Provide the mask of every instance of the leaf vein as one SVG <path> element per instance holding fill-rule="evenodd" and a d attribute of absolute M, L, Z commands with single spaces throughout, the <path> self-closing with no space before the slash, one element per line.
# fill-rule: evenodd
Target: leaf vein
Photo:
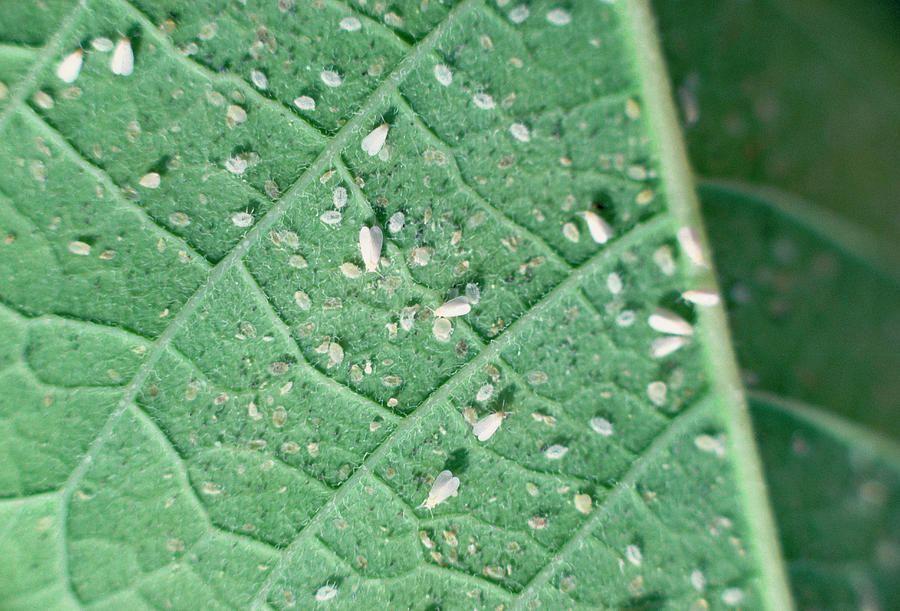
<path fill-rule="evenodd" d="M 24 101 L 33 91 L 42 72 L 50 61 L 55 57 L 71 32 L 86 6 L 88 0 L 80 0 L 61 23 L 51 39 L 42 49 L 26 75 L 19 83 L 10 99 L 8 106 L 0 115 L 0 133 L 4 129 L 7 121 L 22 105 Z"/>
<path fill-rule="evenodd" d="M 417 281 L 405 261 L 401 250 L 389 236 L 385 242 L 391 252 L 397 257 L 401 273 L 410 284 L 415 289 L 433 303 L 438 305 L 443 302 L 441 295 L 435 290 Z M 344 180 L 350 187 L 353 194 L 366 209 L 369 214 L 374 216 L 375 212 L 370 203 L 356 183 L 345 162 L 339 158 L 335 163 L 339 173 Z M 562 407 L 557 403 L 532 391 L 515 369 L 498 356 L 498 360 L 508 368 L 511 377 L 530 394 L 543 403 L 557 407 Z M 466 322 L 464 317 L 459 317 L 456 324 L 467 333 L 467 339 L 473 342 L 480 350 L 486 346 L 481 335 Z M 519 301 L 525 311 L 529 308 L 520 298 Z"/>
<path fill-rule="evenodd" d="M 278 113 L 293 120 L 297 120 L 318 139 L 325 143 L 329 142 L 329 136 L 308 122 L 306 118 L 276 98 L 271 98 L 262 94 L 242 77 L 233 73 L 218 73 L 195 61 L 187 58 L 184 54 L 179 52 L 166 37 L 161 34 L 157 25 L 152 22 L 149 17 L 127 0 L 117 0 L 122 7 L 133 15 L 142 25 L 147 33 L 177 62 L 190 71 L 212 81 L 226 81 L 238 86 L 248 95 L 261 104 L 273 107 Z"/>
<path fill-rule="evenodd" d="M 32 59 L 40 55 L 41 48 L 23 43 L 0 43 L 0 55 L 15 56 L 30 58 Z"/>
<path fill-rule="evenodd" d="M 329 485 L 314 474 L 307 472 L 301 468 L 287 462 L 275 453 L 264 451 L 259 451 L 248 448 L 226 443 L 223 443 L 215 448 L 205 448 L 198 453 L 198 456 L 212 453 L 216 450 L 222 449 L 227 450 L 235 454 L 244 454 L 257 453 L 263 456 L 270 457 L 272 461 L 281 465 L 292 472 L 295 473 L 314 488 L 323 493 L 334 493 L 335 488 Z M 258 541 L 265 543 L 262 539 L 258 539 Z M 253 537 L 248 537 L 255 540 Z"/>
<path fill-rule="evenodd" d="M 294 555 L 302 549 L 301 543 L 320 523 L 328 509 L 336 505 L 365 474 L 373 472 L 371 468 L 389 451 L 398 440 L 445 400 L 458 384 L 506 347 L 523 328 L 540 319 L 541 315 L 555 305 L 558 299 L 578 287 L 583 280 L 623 250 L 629 248 L 660 228 L 670 226 L 670 220 L 666 215 L 660 215 L 631 230 L 628 234 L 623 235 L 575 269 L 569 276 L 550 291 L 524 315 L 513 323 L 474 358 L 467 363 L 430 395 L 409 415 L 399 425 L 365 460 L 328 502 L 321 507 L 285 550 L 281 560 L 254 600 L 252 607 L 257 608 L 263 604 L 269 591 Z"/>
<path fill-rule="evenodd" d="M 394 423 L 398 422 L 399 418 L 396 414 L 367 396 L 358 392 L 352 388 L 325 374 L 307 360 L 305 355 L 285 322 L 270 303 L 265 293 L 254 276 L 243 263 L 239 261 L 238 268 L 240 273 L 253 291 L 258 304 L 286 341 L 291 354 L 316 380 L 340 394 L 362 402 L 389 422 Z"/>
<path fill-rule="evenodd" d="M 634 462 L 631 467 L 611 492 L 584 523 L 560 549 L 556 556 L 528 583 L 514 602 L 512 608 L 519 609 L 535 596 L 537 589 L 546 584 L 553 574 L 591 533 L 601 520 L 605 517 L 612 506 L 620 497 L 634 487 L 652 463 L 652 459 L 669 448 L 672 442 L 687 431 L 694 422 L 712 409 L 714 398 L 708 396 L 686 409 L 674 419 L 666 430 L 660 434 Z"/>
<path fill-rule="evenodd" d="M 535 392 L 518 371 L 498 354 L 496 360 L 506 368 L 510 378 L 527 394 L 544 405 L 561 411 L 565 408 L 560 402 Z M 366 207 L 369 214 L 374 215 L 374 210 L 354 180 L 348 168 L 342 159 L 337 159 L 336 164 L 339 174 L 350 187 L 355 197 Z M 407 280 L 420 292 L 428 296 L 433 303 L 440 303 L 441 299 L 438 293 L 432 289 L 418 282 L 413 278 L 409 269 L 405 264 L 401 255 L 399 259 L 399 266 Z M 484 349 L 485 345 L 480 335 L 466 323 L 465 317 L 457 318 L 457 326 L 467 332 L 467 338 L 480 350 Z M 602 317 L 599 312 L 585 295 L 583 289 L 579 288 L 576 292 L 585 302 L 589 310 L 595 314 L 598 320 L 602 321 Z M 485 450 L 494 454 L 500 459 L 512 461 L 518 468 L 524 468 L 522 465 L 485 446 Z M 593 483 L 573 476 L 573 481 L 582 487 Z M 558 474 L 550 474 L 534 469 L 524 469 L 539 475 L 555 475 L 559 477 L 570 477 Z M 401 252 L 390 238 L 384 241 L 394 251 Z M 627 454 L 632 456 L 635 454 L 617 442 L 617 447 Z M 461 419 L 459 412 L 452 409 L 454 417 Z"/>
<path fill-rule="evenodd" d="M 97 330 L 146 346 L 153 342 L 153 339 L 131 331 L 118 326 L 108 325 L 97 321 L 73 317 L 53 313 L 55 314 L 44 314 L 36 316 L 23 316 L 25 328 L 42 323 L 58 323 L 62 325 L 70 325 L 78 327 L 83 327 L 87 329 Z"/>
<path fill-rule="evenodd" d="M 237 263 L 265 232 L 273 226 L 284 212 L 297 201 L 307 185 L 363 126 L 372 112 L 413 69 L 421 57 L 427 54 L 451 24 L 449 17 L 416 46 L 411 52 L 374 92 L 356 115 L 350 119 L 294 184 L 227 255 L 211 270 L 206 280 L 185 303 L 170 323 L 153 343 L 146 358 L 124 391 L 118 407 L 113 411 L 85 454 L 64 485 L 60 513 L 64 519 L 67 504 L 75 488 L 109 438 L 115 426 L 148 377 L 153 367 L 177 334 L 187 323 L 194 312 L 211 292 L 220 279 Z M 484 0 L 465 0 L 451 11 L 451 17 L 464 12 Z"/>
<path fill-rule="evenodd" d="M 438 148 L 449 157 L 452 177 L 459 183 L 462 191 L 474 199 L 478 205 L 501 223 L 524 235 L 536 245 L 550 260 L 568 270 L 572 270 L 572 265 L 554 248 L 541 237 L 520 223 L 510 217 L 489 201 L 478 191 L 468 183 L 463 176 L 452 147 L 444 141 L 428 126 L 424 123 L 419 115 L 411 106 L 404 96 L 398 91 L 395 95 L 395 101 L 409 115 L 417 129 Z"/>
<path fill-rule="evenodd" d="M 145 226 L 149 227 L 151 231 L 167 240 L 175 242 L 177 246 L 185 250 L 189 257 L 204 266 L 207 271 L 212 268 L 213 264 L 206 256 L 199 253 L 182 238 L 172 232 L 149 215 L 142 207 L 138 206 L 123 196 L 120 188 L 109 176 L 106 172 L 94 164 L 61 133 L 26 104 L 23 108 L 23 114 L 26 119 L 51 139 L 91 175 L 101 182 L 111 194 L 115 201 L 125 208 L 137 214 Z"/>
<path fill-rule="evenodd" d="M 389 484 L 384 478 L 375 472 L 370 471 L 369 476 L 371 479 L 384 488 L 386 492 L 408 511 L 411 518 L 418 523 L 420 522 L 413 507 L 402 498 Z"/>
<path fill-rule="evenodd" d="M 532 533 L 520 528 L 515 528 L 493 524 L 471 513 L 457 512 L 455 513 L 442 513 L 434 517 L 422 518 L 418 518 L 419 524 L 424 526 L 433 527 L 439 524 L 443 521 L 468 520 L 493 529 L 499 529 L 508 532 L 521 534 L 531 541 L 534 545 L 549 555 L 553 551 L 535 538 Z"/>
<path fill-rule="evenodd" d="M 57 489 L 56 490 L 44 491 L 37 493 L 24 495 L 20 495 L 15 497 L 0 497 L 0 507 L 11 507 L 49 500 L 52 500 L 59 495 L 60 491 L 61 490 Z M 0 537 L 0 541 L 2 541 L 2 537 Z"/>

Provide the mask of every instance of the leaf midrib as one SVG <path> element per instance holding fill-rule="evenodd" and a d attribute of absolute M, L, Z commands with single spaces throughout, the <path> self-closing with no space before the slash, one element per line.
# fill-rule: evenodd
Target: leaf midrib
<path fill-rule="evenodd" d="M 794 607 L 778 541 L 776 527 L 769 503 L 761 461 L 758 454 L 737 365 L 732 348 L 724 308 L 721 304 L 714 307 L 702 308 L 699 313 L 699 326 L 704 338 L 705 356 L 715 391 L 724 400 L 720 410 L 729 436 L 738 491 L 753 537 L 752 544 L 762 578 L 762 600 L 767 608 L 789 611 Z M 659 157 L 660 175 L 666 187 L 670 213 L 679 226 L 693 225 L 702 229 L 700 209 L 672 95 L 671 86 L 661 51 L 653 13 L 647 0 L 630 0 L 619 3 L 631 35 L 628 39 L 640 79 L 642 96 L 646 103 L 648 130 L 656 142 Z M 694 275 L 695 286 L 718 287 L 712 268 Z M 709 245 L 704 245 L 704 252 L 710 253 Z"/>

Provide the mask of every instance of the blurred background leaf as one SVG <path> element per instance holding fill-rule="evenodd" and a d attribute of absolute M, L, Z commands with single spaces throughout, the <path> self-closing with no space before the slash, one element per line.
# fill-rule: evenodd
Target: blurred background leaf
<path fill-rule="evenodd" d="M 900 240 L 900 143 L 900 47 L 898 33 L 900 2 L 882 0 L 655 0 L 662 42 L 683 118 L 692 163 L 699 175 L 732 178 L 777 186 L 851 218 L 885 240 Z"/>
<path fill-rule="evenodd" d="M 892 609 L 900 599 L 900 543 L 900 445 L 817 409 L 752 392 L 750 398 L 754 423 L 761 441 L 760 449 L 781 534 L 780 539 L 797 606 L 802 610 L 827 609 Z"/>
<path fill-rule="evenodd" d="M 900 446 L 896 407 L 900 401 L 900 350 L 900 283 L 877 262 L 881 252 L 865 252 L 873 240 L 844 224 L 784 194 L 727 183 L 700 183 L 699 191 L 738 358 L 743 370 L 760 452 L 796 603 L 800 609 L 889 609 L 900 597 Z"/>
<path fill-rule="evenodd" d="M 701 182 L 699 188 L 707 229 L 714 252 L 721 288 L 725 297 L 736 350 L 747 387 L 790 397 L 818 406 L 896 438 L 900 438 L 900 420 L 895 412 L 900 400 L 900 280 L 879 262 L 892 255 L 859 230 L 796 198 L 775 191 L 729 183 Z"/>
<path fill-rule="evenodd" d="M 744 374 L 757 438 L 795 600 L 800 609 L 888 609 L 900 599 L 900 462 L 899 428 L 895 409 L 900 402 L 900 350 L 900 286 L 896 276 L 881 267 L 882 252 L 872 248 L 865 234 L 791 197 L 776 192 L 728 183 L 706 183 L 699 186 L 704 216 L 731 325 L 736 352 Z"/>

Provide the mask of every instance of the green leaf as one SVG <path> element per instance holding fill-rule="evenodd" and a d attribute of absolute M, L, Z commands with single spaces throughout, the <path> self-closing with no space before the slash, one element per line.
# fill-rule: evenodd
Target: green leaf
<path fill-rule="evenodd" d="M 900 445 L 822 410 L 761 393 L 751 395 L 751 406 L 784 551 L 798 608 L 805 609 L 889 608 L 900 596 L 896 575 L 900 564 Z"/>
<path fill-rule="evenodd" d="M 900 563 L 900 447 L 896 441 L 863 427 L 861 423 L 895 436 L 898 431 L 892 414 L 900 398 L 896 374 L 898 363 L 896 348 L 900 294 L 896 277 L 884 271 L 876 241 L 862 232 L 777 191 L 723 182 L 705 182 L 699 190 L 742 368 L 750 386 L 752 415 L 797 606 L 802 609 L 889 608 L 900 596 L 895 576 Z M 802 401 L 819 401 L 815 406 Z"/>
<path fill-rule="evenodd" d="M 900 87 L 900 48 L 896 36 L 897 4 L 889 0 L 759 0 L 751 2 L 744 0 L 653 0 L 660 22 L 661 38 L 682 112 L 692 164 L 701 175 L 728 178 L 776 186 L 851 218 L 889 242 L 900 238 L 900 211 L 896 204 L 896 194 L 900 189 L 900 148 L 894 135 L 900 131 L 900 101 L 896 93 Z"/>
<path fill-rule="evenodd" d="M 681 290 L 713 283 L 710 270 L 693 268 L 677 247 L 676 229 L 699 220 L 647 7 L 641 3 L 535 3 L 522 7 L 468 0 L 456 3 L 231 2 L 86 0 L 38 14 L 42 42 L 0 116 L 1 337 L 0 556 L 0 591 L 4 608 L 371 608 L 692 607 L 791 607 L 720 308 L 698 311 L 678 299 Z M 677 310 L 699 330 L 680 351 L 652 359 L 648 316 L 660 305 Z M 382 226 L 386 242 L 377 271 L 365 272 L 358 242 L 360 227 Z M 134 52 L 134 73 L 113 76 L 101 36 L 117 44 L 124 34 Z M 438 321 L 431 311 L 476 284 L 481 296 L 465 316 Z M 458 494 L 429 509 L 422 506 L 438 473 L 446 469 L 461 480 Z M 56 66 L 81 44 L 86 51 L 79 76 L 69 85 L 55 76 Z M 508 411 L 499 432 L 479 442 L 468 420 Z M 613 238 L 601 246 L 589 234 L 583 211 L 603 216 Z M 376 155 L 362 140 L 386 122 L 387 142 Z"/>
<path fill-rule="evenodd" d="M 896 260 L 895 254 L 878 246 L 878 242 L 796 199 L 774 192 L 726 182 L 705 182 L 700 189 L 705 216 L 735 339 L 735 347 L 747 386 L 818 406 L 896 438 L 900 436 L 900 426 L 893 411 L 900 402 L 900 353 L 895 349 L 900 339 L 900 279 L 880 262 Z"/>

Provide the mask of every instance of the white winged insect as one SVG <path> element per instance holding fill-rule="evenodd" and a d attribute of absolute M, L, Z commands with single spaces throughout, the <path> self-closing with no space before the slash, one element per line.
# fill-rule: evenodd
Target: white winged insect
<path fill-rule="evenodd" d="M 471 310 L 471 301 L 469 297 L 465 296 L 458 296 L 437 307 L 433 312 L 435 317 L 439 317 L 448 318 L 462 316 L 468 314 Z"/>
<path fill-rule="evenodd" d="M 453 476 L 450 470 L 444 470 L 438 474 L 433 483 L 427 498 L 420 506 L 430 510 L 442 503 L 452 496 L 456 496 L 460 483 L 459 478 Z"/>
<path fill-rule="evenodd" d="M 377 127 L 364 137 L 361 143 L 361 149 L 370 156 L 375 156 L 381 151 L 386 141 L 389 129 L 389 126 L 386 122 Z"/>
<path fill-rule="evenodd" d="M 693 327 L 685 320 L 669 310 L 658 308 L 649 316 L 648 321 L 649 326 L 655 330 L 662 333 L 674 335 L 688 336 L 693 334 Z"/>
<path fill-rule="evenodd" d="M 719 293 L 713 289 L 690 289 L 682 293 L 682 298 L 687 301 L 700 306 L 716 306 L 720 301 Z"/>
<path fill-rule="evenodd" d="M 667 335 L 658 338 L 653 341 L 651 345 L 651 355 L 655 358 L 663 358 L 673 353 L 686 345 L 688 341 L 685 337 L 677 335 Z"/>
<path fill-rule="evenodd" d="M 479 420 L 473 426 L 473 432 L 479 440 L 483 442 L 489 440 L 500 427 L 507 412 L 501 410 L 490 414 Z"/>
<path fill-rule="evenodd" d="M 80 72 L 82 66 L 84 53 L 82 49 L 76 49 L 62 60 L 58 66 L 56 72 L 57 77 L 67 83 L 71 83 L 76 80 Z"/>
<path fill-rule="evenodd" d="M 383 234 L 381 229 L 376 226 L 370 227 L 364 226 L 360 229 L 359 238 L 359 246 L 365 267 L 367 272 L 373 272 L 377 270 L 380 259 L 383 242 Z"/>
<path fill-rule="evenodd" d="M 691 226 L 684 226 L 678 230 L 676 236 L 683 251 L 694 266 L 699 267 L 708 267 L 709 265 L 706 259 L 702 244 L 699 230 L 695 227 Z"/>
<path fill-rule="evenodd" d="M 610 240 L 614 234 L 612 227 L 602 217 L 591 211 L 582 211 L 582 215 L 585 221 L 592 239 L 599 244 L 604 244 Z"/>
<path fill-rule="evenodd" d="M 112 72 L 117 75 L 126 76 L 130 75 L 133 71 L 134 63 L 134 58 L 131 43 L 128 37 L 123 37 L 118 41 L 113 52 L 110 65 Z"/>

